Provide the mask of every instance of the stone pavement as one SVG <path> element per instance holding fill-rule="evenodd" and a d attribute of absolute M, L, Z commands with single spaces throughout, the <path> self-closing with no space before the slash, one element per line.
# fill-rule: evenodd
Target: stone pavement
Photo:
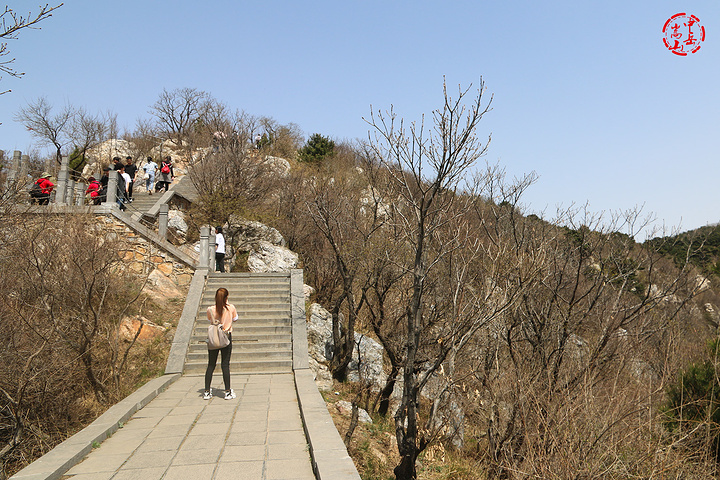
<path fill-rule="evenodd" d="M 231 384 L 238 398 L 225 401 L 221 376 L 216 373 L 213 380 L 213 398 L 208 401 L 202 398 L 204 379 L 200 376 L 182 376 L 146 406 L 138 411 L 118 430 L 66 473 L 62 478 L 75 480 L 186 479 L 199 480 L 242 479 L 265 480 L 314 480 L 307 440 L 303 428 L 293 374 L 289 373 L 261 375 L 232 375 Z"/>

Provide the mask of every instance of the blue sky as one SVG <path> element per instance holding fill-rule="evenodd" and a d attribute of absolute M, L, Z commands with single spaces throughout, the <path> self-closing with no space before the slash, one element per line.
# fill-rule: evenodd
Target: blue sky
<path fill-rule="evenodd" d="M 2 76 L 0 90 L 13 89 L 0 97 L 0 149 L 28 151 L 34 141 L 12 117 L 23 104 L 43 96 L 58 107 L 67 102 L 95 112 L 115 111 L 122 126 L 132 129 L 138 117 L 149 117 L 148 110 L 163 88 L 191 87 L 207 91 L 231 107 L 300 126 L 307 136 L 316 132 L 339 139 L 367 139 L 369 110 L 392 107 L 407 120 L 417 120 L 441 105 L 443 75 L 450 85 L 477 85 L 481 76 L 493 97 L 493 109 L 482 122 L 478 133 L 493 136 L 486 161 L 501 164 L 512 178 L 535 170 L 539 178 L 523 197 L 527 213 L 543 212 L 550 218 L 557 205 L 585 204 L 597 212 L 639 207 L 657 216 L 657 225 L 679 226 L 685 230 L 720 221 L 720 185 L 718 117 L 720 110 L 720 2 L 713 1 L 563 1 L 547 2 L 474 0 L 470 1 L 212 1 L 202 2 L 154 0 L 116 2 L 69 0 L 36 30 L 25 32 L 9 45 L 16 69 L 27 74 L 20 79 Z M 671 54 L 662 43 L 662 27 L 667 19 L 680 11 L 697 16 L 706 30 L 706 39 L 698 53 L 683 57 Z M 21 12 L 38 11 L 35 2 L 10 0 L 9 5 Z"/>

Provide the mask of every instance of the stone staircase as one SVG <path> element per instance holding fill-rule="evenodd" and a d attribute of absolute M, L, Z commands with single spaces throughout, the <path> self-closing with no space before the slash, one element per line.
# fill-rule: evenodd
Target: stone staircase
<path fill-rule="evenodd" d="M 143 184 L 140 189 L 136 188 L 133 194 L 133 202 L 126 205 L 127 209 L 126 212 L 133 214 L 138 213 L 142 215 L 146 214 L 155 204 L 162 197 L 162 193 L 153 193 L 153 195 L 148 195 L 145 190 Z"/>
<path fill-rule="evenodd" d="M 207 346 L 205 342 L 208 323 L 206 313 L 207 307 L 214 304 L 214 296 L 217 289 L 223 287 L 229 290 L 228 301 L 236 306 L 239 318 L 233 326 L 233 345 L 230 370 L 234 374 L 255 374 L 292 372 L 291 312 L 290 279 L 289 274 L 212 273 L 208 278 L 196 318 L 183 371 L 187 375 L 204 375 L 207 364 Z M 219 359 L 214 374 L 220 374 Z"/>

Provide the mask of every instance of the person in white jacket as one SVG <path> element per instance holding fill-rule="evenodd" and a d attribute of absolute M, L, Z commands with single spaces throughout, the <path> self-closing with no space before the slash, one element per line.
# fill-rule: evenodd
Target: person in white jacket
<path fill-rule="evenodd" d="M 225 272 L 224 263 L 225 251 L 226 253 L 225 244 L 225 240 L 223 235 L 221 226 L 217 226 L 215 230 L 216 230 L 216 238 L 215 243 L 216 249 L 215 253 L 216 265 L 216 271 L 223 273 Z"/>

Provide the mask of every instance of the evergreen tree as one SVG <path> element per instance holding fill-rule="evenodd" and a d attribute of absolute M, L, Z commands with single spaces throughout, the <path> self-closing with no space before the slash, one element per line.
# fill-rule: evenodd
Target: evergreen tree
<path fill-rule="evenodd" d="M 331 158 L 334 154 L 335 142 L 329 138 L 317 133 L 312 135 L 306 143 L 298 152 L 300 161 L 311 163 L 321 163 L 327 158 Z"/>

